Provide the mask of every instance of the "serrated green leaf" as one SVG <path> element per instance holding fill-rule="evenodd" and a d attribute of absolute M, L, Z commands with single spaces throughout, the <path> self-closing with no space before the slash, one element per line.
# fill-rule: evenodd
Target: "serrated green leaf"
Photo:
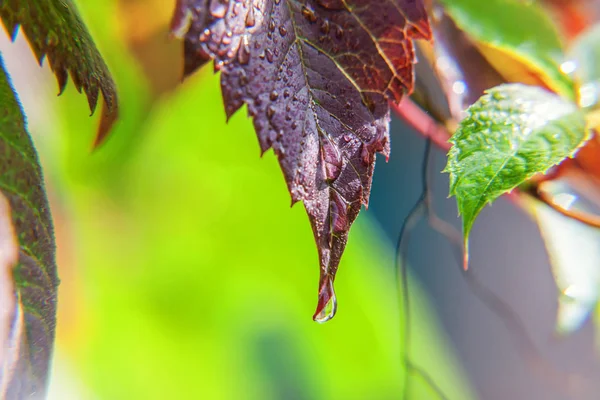
<path fill-rule="evenodd" d="M 456 196 L 459 212 L 463 218 L 463 232 L 466 242 L 475 218 L 486 204 L 521 184 L 537 173 L 542 173 L 573 154 L 590 137 L 585 125 L 584 113 L 574 104 L 541 88 L 516 84 L 506 84 L 491 89 L 467 110 L 467 115 L 450 141 L 453 145 L 448 155 L 448 162 L 445 172 L 450 173 L 450 195 Z"/>
<path fill-rule="evenodd" d="M 56 313 L 56 298 L 58 281 L 55 260 L 55 248 L 52 222 L 44 187 L 42 173 L 33 144 L 26 130 L 25 119 L 0 58 L 0 190 L 10 205 L 12 212 L 12 219 L 19 244 L 18 261 L 13 273 L 18 302 L 14 320 L 11 325 L 10 346 L 16 353 L 16 357 L 10 362 L 0 362 L 0 398 L 15 399 L 43 398 L 45 393 L 51 353 L 53 347 Z"/>
<path fill-rule="evenodd" d="M 440 0 L 447 12 L 456 23 L 458 27 L 468 33 L 471 37 L 480 42 L 508 53 L 535 69 L 549 86 L 566 97 L 574 98 L 574 89 L 572 80 L 560 69 L 560 64 L 564 61 L 563 46 L 555 24 L 537 3 L 518 0 Z"/>
<path fill-rule="evenodd" d="M 78 91 L 85 90 L 91 112 L 95 110 L 100 91 L 105 102 L 96 145 L 102 141 L 112 126 L 118 115 L 118 102 L 115 85 L 107 67 L 95 44 L 71 0 L 1 0 L 0 5 L 0 17 L 8 33 L 14 40 L 20 27 L 28 40 L 40 64 L 46 56 L 57 79 L 61 94 L 70 75 Z"/>

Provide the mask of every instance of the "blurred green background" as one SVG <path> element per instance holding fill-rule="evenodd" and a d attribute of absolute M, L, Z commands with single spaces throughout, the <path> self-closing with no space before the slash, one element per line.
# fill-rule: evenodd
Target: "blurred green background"
<path fill-rule="evenodd" d="M 90 0 L 77 4 L 118 84 L 122 117 L 105 146 L 91 153 L 98 116 L 90 117 L 85 98 L 70 85 L 65 94 L 56 100 L 56 84 L 46 66 L 40 71 L 22 38 L 15 44 L 2 44 L 7 64 L 28 116 L 29 126 L 43 162 L 57 233 L 59 270 L 61 278 L 56 352 L 50 392 L 51 399 L 401 399 L 405 372 L 402 362 L 403 321 L 393 269 L 394 248 L 364 211 L 353 228 L 337 279 L 338 315 L 330 322 L 321 326 L 311 320 L 317 298 L 318 258 L 310 226 L 301 204 L 292 208 L 282 174 L 271 151 L 261 158 L 258 143 L 245 111 L 239 112 L 226 124 L 217 77 L 209 66 L 181 84 L 181 44 L 170 38 L 167 29 L 174 2 L 159 0 Z M 427 371 L 451 399 L 467 399 L 472 397 L 457 361 L 416 282 L 411 282 L 413 361 Z M 437 398 L 419 378 L 413 378 L 411 399 Z"/>

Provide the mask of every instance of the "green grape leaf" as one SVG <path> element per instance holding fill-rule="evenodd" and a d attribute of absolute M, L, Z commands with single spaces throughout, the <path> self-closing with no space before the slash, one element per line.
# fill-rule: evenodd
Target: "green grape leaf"
<path fill-rule="evenodd" d="M 509 54 L 533 69 L 549 87 L 567 97 L 574 98 L 574 89 L 572 80 L 559 68 L 564 60 L 563 47 L 556 25 L 539 5 L 534 2 L 527 2 L 519 0 L 440 0 L 446 11 L 456 23 L 458 27 L 467 33 L 474 39 L 491 47 Z"/>
<path fill-rule="evenodd" d="M 6 257 L 4 241 L 11 238 L 5 232 L 11 221 L 6 221 L 6 215 L 12 216 L 12 222 L 18 243 L 18 261 L 11 272 L 13 284 L 2 283 L 2 287 L 14 286 L 16 297 L 13 303 L 17 305 L 5 311 L 12 316 L 7 339 L 0 343 L 0 348 L 11 350 L 5 359 L 0 359 L 0 398 L 15 399 L 44 398 L 53 343 L 56 317 L 56 299 L 58 282 L 55 259 L 55 248 L 52 222 L 44 187 L 42 173 L 33 144 L 27 132 L 23 114 L 0 58 L 0 190 L 10 205 L 11 214 L 0 212 L 0 237 L 2 258 Z M 1 302 L 0 309 L 7 307 L 7 303 Z M 6 205 L 0 211 L 9 210 Z"/>
<path fill-rule="evenodd" d="M 20 27 L 28 41 L 40 64 L 47 56 L 50 67 L 56 76 L 59 87 L 59 94 L 63 92 L 70 75 L 78 91 L 86 92 L 91 113 L 96 109 L 99 93 L 103 93 L 104 103 L 96 145 L 100 144 L 105 138 L 118 116 L 118 102 L 115 84 L 105 63 L 71 0 L 1 0 L 0 5 L 0 17 L 8 33 L 14 41 Z"/>
<path fill-rule="evenodd" d="M 545 171 L 573 154 L 589 137 L 584 114 L 575 104 L 541 88 L 517 84 L 504 84 L 491 89 L 467 110 L 467 115 L 450 140 L 453 145 L 448 155 L 448 162 L 444 171 L 450 174 L 450 196 L 456 196 L 459 213 L 463 219 L 463 232 L 465 240 L 465 268 L 468 261 L 468 237 L 475 219 L 484 206 L 523 183 L 534 175 Z"/>

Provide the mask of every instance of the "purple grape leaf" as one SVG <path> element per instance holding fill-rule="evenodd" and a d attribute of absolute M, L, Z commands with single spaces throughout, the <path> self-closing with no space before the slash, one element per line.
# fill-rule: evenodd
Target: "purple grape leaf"
<path fill-rule="evenodd" d="M 225 110 L 228 118 L 246 103 L 254 124 L 262 152 L 272 148 L 278 158 L 294 203 L 302 200 L 310 220 L 319 252 L 320 269 L 319 298 L 314 319 L 322 323 L 335 315 L 335 298 L 333 283 L 351 226 L 363 205 L 367 208 L 376 153 L 389 156 L 389 100 L 399 102 L 403 95 L 412 91 L 414 54 L 412 39 L 431 39 L 431 32 L 422 0 L 230 0 L 178 0 L 172 26 L 173 34 L 184 38 L 185 59 L 184 76 L 189 75 L 212 59 L 215 69 L 220 71 Z"/>

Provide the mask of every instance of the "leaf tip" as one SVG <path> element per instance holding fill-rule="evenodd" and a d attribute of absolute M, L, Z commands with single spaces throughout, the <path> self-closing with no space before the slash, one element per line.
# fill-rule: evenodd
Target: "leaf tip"
<path fill-rule="evenodd" d="M 463 270 L 464 272 L 468 271 L 469 267 L 469 252 L 468 237 L 465 237 L 464 241 L 463 258 Z"/>
<path fill-rule="evenodd" d="M 111 131 L 118 117 L 118 107 L 114 106 L 110 107 L 105 100 L 103 103 L 101 116 L 97 133 L 96 137 L 93 144 L 93 150 L 97 149 L 97 148 L 103 144 Z"/>
<path fill-rule="evenodd" d="M 335 316 L 337 309 L 337 301 L 333 285 L 333 277 L 329 274 L 325 274 L 322 281 L 319 291 L 318 302 L 316 310 L 313 319 L 315 322 L 322 323 L 329 321 Z"/>

